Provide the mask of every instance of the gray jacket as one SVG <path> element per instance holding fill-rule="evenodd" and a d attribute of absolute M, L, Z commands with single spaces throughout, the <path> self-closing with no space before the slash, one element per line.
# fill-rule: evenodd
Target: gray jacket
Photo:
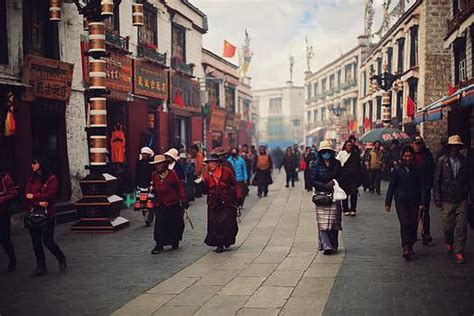
<path fill-rule="evenodd" d="M 455 179 L 452 169 L 452 165 L 449 158 L 449 155 L 445 155 L 438 160 L 436 166 L 433 187 L 433 191 L 434 201 L 439 202 L 458 202 L 467 200 L 469 191 L 469 181 L 466 158 L 462 156 L 459 156 L 461 166 Z"/>

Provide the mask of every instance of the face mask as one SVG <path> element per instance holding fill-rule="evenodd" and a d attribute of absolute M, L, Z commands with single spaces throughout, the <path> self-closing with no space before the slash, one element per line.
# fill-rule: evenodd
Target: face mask
<path fill-rule="evenodd" d="M 237 153 L 233 153 L 231 154 L 233 157 L 237 157 L 239 155 Z"/>
<path fill-rule="evenodd" d="M 325 160 L 329 160 L 332 156 L 332 153 L 328 152 L 326 152 L 322 154 L 322 158 Z"/>

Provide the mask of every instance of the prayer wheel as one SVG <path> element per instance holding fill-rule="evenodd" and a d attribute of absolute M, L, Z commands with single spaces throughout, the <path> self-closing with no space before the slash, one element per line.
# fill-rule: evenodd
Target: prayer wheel
<path fill-rule="evenodd" d="M 113 11 L 114 5 L 113 0 L 102 0 L 101 3 L 101 15 L 107 17 L 111 16 L 113 15 Z"/>
<path fill-rule="evenodd" d="M 90 162 L 91 166 L 95 166 L 106 165 L 106 155 L 107 151 L 106 144 L 106 136 L 90 136 L 90 145 L 89 149 L 90 155 Z"/>
<path fill-rule="evenodd" d="M 105 85 L 106 71 L 106 61 L 101 59 L 99 59 L 89 58 L 89 83 L 90 87 L 89 88 L 93 90 L 104 90 L 106 89 Z"/>
<path fill-rule="evenodd" d="M 90 98 L 90 126 L 93 127 L 106 127 L 107 125 L 107 119 L 106 102 L 106 98 L 100 97 L 93 97 L 95 98 Z"/>
<path fill-rule="evenodd" d="M 143 4 L 134 3 L 133 5 L 132 3 L 132 17 L 133 25 L 136 26 L 143 26 L 144 24 Z"/>
<path fill-rule="evenodd" d="M 61 0 L 50 0 L 49 15 L 49 20 L 52 21 L 60 21 L 61 19 Z"/>
<path fill-rule="evenodd" d="M 105 33 L 105 24 L 102 22 L 90 22 L 88 26 L 89 28 L 89 53 L 93 53 L 96 52 L 105 53 L 106 51 L 105 38 L 106 38 Z"/>

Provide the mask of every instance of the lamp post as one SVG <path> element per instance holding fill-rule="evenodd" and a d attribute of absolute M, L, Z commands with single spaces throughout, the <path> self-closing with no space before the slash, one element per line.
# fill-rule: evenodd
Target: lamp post
<path fill-rule="evenodd" d="M 339 102 L 335 107 L 334 104 L 332 104 L 328 106 L 328 110 L 334 115 L 339 118 L 343 113 L 345 110 L 346 112 L 346 107 L 341 105 Z"/>
<path fill-rule="evenodd" d="M 85 26 L 89 36 L 88 62 L 89 68 L 89 80 L 85 94 L 90 108 L 89 113 L 89 125 L 86 129 L 89 148 L 89 166 L 90 174 L 80 181 L 81 189 L 83 196 L 76 204 L 80 220 L 71 227 L 72 231 L 97 231 L 110 232 L 129 225 L 129 221 L 119 215 L 123 204 L 123 199 L 115 194 L 119 179 L 107 173 L 109 166 L 107 160 L 107 96 L 111 93 L 106 87 L 106 61 L 102 58 L 109 55 L 106 50 L 105 40 L 106 36 L 104 20 L 112 16 L 114 11 L 114 7 L 118 5 L 120 1 L 108 0 L 71 0 L 67 2 L 74 2 L 80 14 L 84 16 Z"/>
<path fill-rule="evenodd" d="M 372 71 L 370 79 L 372 85 L 370 90 L 375 91 L 378 89 L 383 89 L 382 96 L 382 122 L 384 128 L 389 128 L 391 121 L 391 109 L 390 105 L 391 91 L 393 84 L 398 80 L 400 76 L 396 74 L 393 74 L 387 71 L 387 64 L 384 64 L 384 72 L 379 75 L 375 75 L 373 71 Z"/>

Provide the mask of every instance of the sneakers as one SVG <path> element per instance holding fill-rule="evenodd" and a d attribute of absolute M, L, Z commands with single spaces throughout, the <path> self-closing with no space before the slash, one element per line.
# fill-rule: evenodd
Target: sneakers
<path fill-rule="evenodd" d="M 225 249 L 221 246 L 219 246 L 216 248 L 216 252 L 218 253 L 222 253 L 224 250 Z"/>
<path fill-rule="evenodd" d="M 460 253 L 456 253 L 458 254 L 455 254 L 454 259 L 455 263 L 458 264 L 463 264 L 465 262 L 464 255 Z"/>
<path fill-rule="evenodd" d="M 348 210 L 343 212 L 344 214 L 344 216 L 350 216 L 351 214 L 352 213 Z"/>
<path fill-rule="evenodd" d="M 350 213 L 351 216 L 355 217 L 356 215 L 356 210 L 351 210 Z"/>

